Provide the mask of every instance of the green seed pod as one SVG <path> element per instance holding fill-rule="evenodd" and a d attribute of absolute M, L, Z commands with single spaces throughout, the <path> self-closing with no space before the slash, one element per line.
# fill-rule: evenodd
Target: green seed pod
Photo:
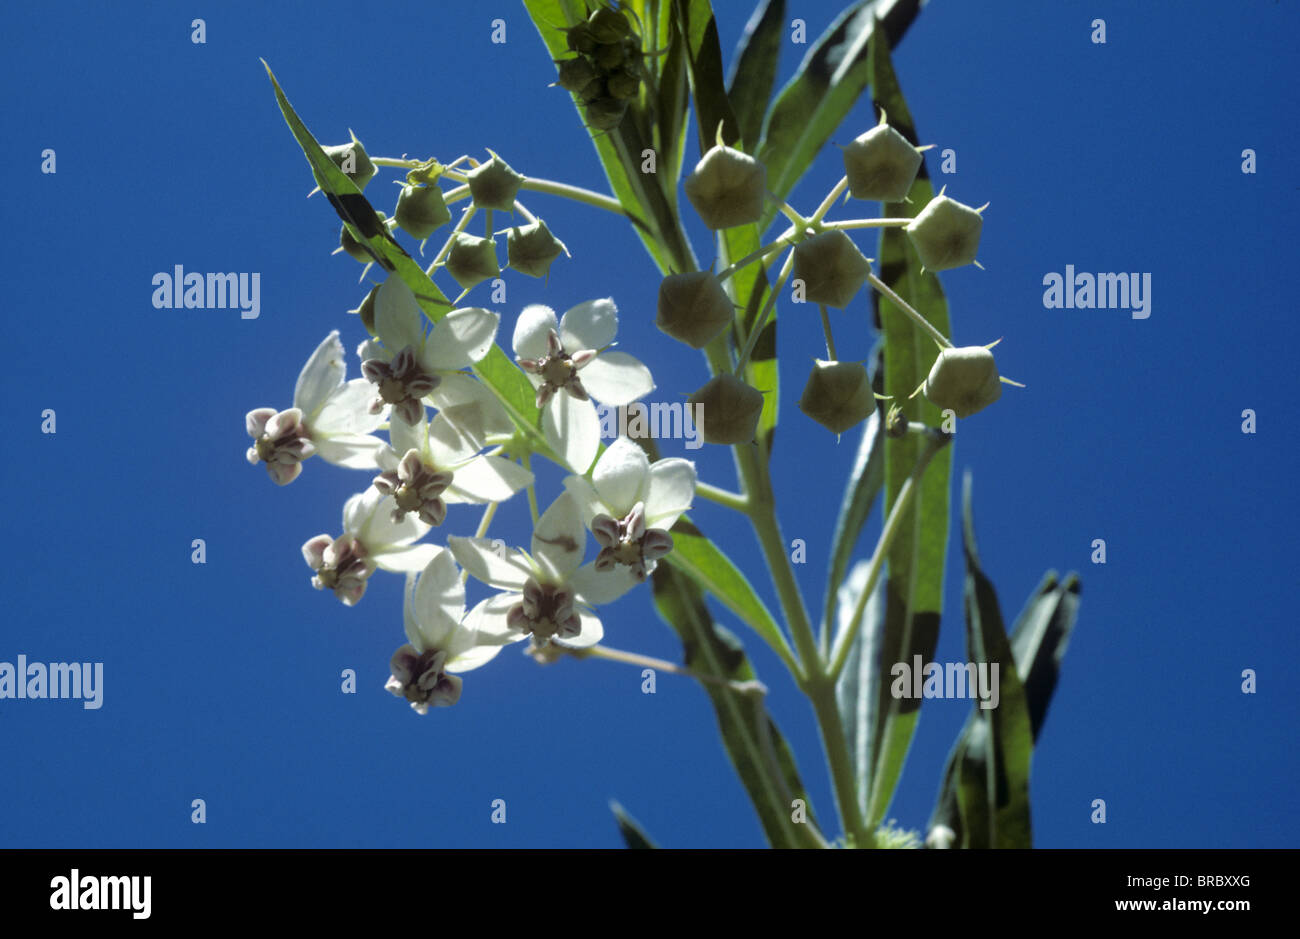
<path fill-rule="evenodd" d="M 628 108 L 628 102 L 610 97 L 599 97 L 586 102 L 586 113 L 588 125 L 592 128 L 606 131 L 611 130 L 619 126 Z"/>
<path fill-rule="evenodd" d="M 941 194 L 933 198 L 907 227 L 906 231 L 926 269 L 933 273 L 974 263 L 982 227 L 982 218 L 979 211 L 949 198 Z"/>
<path fill-rule="evenodd" d="M 818 234 L 806 239 L 795 247 L 792 276 L 795 281 L 803 281 L 803 296 L 806 302 L 815 303 L 841 309 L 847 307 L 866 279 L 871 270 L 869 261 L 843 231 L 833 230 Z"/>
<path fill-rule="evenodd" d="M 708 228 L 718 230 L 757 222 L 762 215 L 766 188 L 766 168 L 751 156 L 724 145 L 717 145 L 710 149 L 685 182 L 684 187 L 689 200 Z"/>
<path fill-rule="evenodd" d="M 631 34 L 631 26 L 624 14 L 611 8 L 603 7 L 593 11 L 587 22 L 589 30 L 594 39 L 601 43 L 615 43 Z"/>
<path fill-rule="evenodd" d="M 428 238 L 436 229 L 449 222 L 451 217 L 440 188 L 434 185 L 420 187 L 409 185 L 403 185 L 396 206 L 395 215 L 398 225 L 415 238 L 422 240 Z"/>
<path fill-rule="evenodd" d="M 862 363 L 816 360 L 798 405 L 802 412 L 836 434 L 841 434 L 864 420 L 874 411 L 876 406 L 867 369 Z"/>
<path fill-rule="evenodd" d="M 1001 394 L 1001 382 L 992 352 L 983 346 L 942 349 L 924 384 L 925 395 L 941 410 L 950 408 L 958 418 L 965 418 L 981 410 L 999 399 Z"/>
<path fill-rule="evenodd" d="M 376 175 L 376 169 L 361 143 L 354 138 L 351 143 L 343 145 L 324 147 L 324 152 L 353 182 L 359 190 L 364 190 L 365 186 Z M 345 167 L 351 167 L 350 173 Z"/>
<path fill-rule="evenodd" d="M 557 85 L 569 91 L 579 92 L 597 76 L 595 69 L 585 57 L 578 57 L 557 61 L 558 69 Z"/>
<path fill-rule="evenodd" d="M 729 445 L 744 444 L 753 442 L 763 406 L 763 395 L 730 373 L 725 372 L 716 376 L 694 393 L 689 400 L 690 406 L 702 405 L 702 435 L 706 443 Z"/>
<path fill-rule="evenodd" d="M 375 259 L 367 249 L 352 236 L 346 225 L 342 225 L 340 232 L 340 245 L 346 253 L 355 259 L 363 263 L 372 263 Z M 381 219 L 387 218 L 381 211 L 375 214 Z"/>
<path fill-rule="evenodd" d="M 701 271 L 670 275 L 663 280 L 659 289 L 656 324 L 659 329 L 668 335 L 696 349 L 700 349 L 726 329 L 734 318 L 733 305 L 717 276 L 710 272 Z"/>
<path fill-rule="evenodd" d="M 510 229 L 507 235 L 508 263 L 510 268 L 528 276 L 543 278 L 548 274 L 551 263 L 562 253 L 568 253 L 565 245 L 551 233 L 544 222 L 540 219 L 534 223 Z"/>
<path fill-rule="evenodd" d="M 885 202 L 900 202 L 905 199 L 922 163 L 922 155 L 895 128 L 881 124 L 857 138 L 842 151 L 851 196 L 858 199 Z"/>
<path fill-rule="evenodd" d="M 625 62 L 627 50 L 623 43 L 618 42 L 600 44 L 596 47 L 593 57 L 596 67 L 602 71 L 609 72 L 621 67 Z"/>
<path fill-rule="evenodd" d="M 595 50 L 597 42 L 588 23 L 584 22 L 568 28 L 566 35 L 566 42 L 569 49 L 584 54 L 590 54 Z"/>
<path fill-rule="evenodd" d="M 598 76 L 594 78 L 581 88 L 578 94 L 580 98 L 585 104 L 589 104 L 596 100 L 607 97 L 606 90 L 607 83 L 604 78 Z"/>
<path fill-rule="evenodd" d="M 622 100 L 630 99 L 636 96 L 640 87 L 640 78 L 633 72 L 625 68 L 611 74 L 607 79 L 607 88 L 610 96 Z"/>
<path fill-rule="evenodd" d="M 496 154 L 489 149 L 492 159 L 465 173 L 474 202 L 479 208 L 508 211 L 513 210 L 515 196 L 526 178 L 515 171 Z"/>
<path fill-rule="evenodd" d="M 380 285 L 375 285 L 369 292 L 358 309 L 352 312 L 359 314 L 361 322 L 371 336 L 377 335 L 374 324 L 375 310 L 375 301 Z"/>
<path fill-rule="evenodd" d="M 463 289 L 469 289 L 485 280 L 497 277 L 500 271 L 493 240 L 474 236 L 461 232 L 455 235 L 454 241 L 445 263 L 446 269 Z"/>

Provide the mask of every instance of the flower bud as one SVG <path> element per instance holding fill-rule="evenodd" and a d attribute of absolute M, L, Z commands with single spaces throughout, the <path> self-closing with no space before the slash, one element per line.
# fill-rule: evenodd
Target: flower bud
<path fill-rule="evenodd" d="M 435 185 L 422 186 L 404 185 L 401 190 L 395 212 L 397 224 L 416 239 L 427 239 L 436 229 L 449 222 L 451 217 L 440 188 Z"/>
<path fill-rule="evenodd" d="M 492 156 L 491 160 L 482 164 L 465 174 L 474 202 L 479 208 L 508 211 L 513 211 L 515 196 L 526 178 L 515 171 L 496 154 L 489 150 Z"/>
<path fill-rule="evenodd" d="M 966 418 L 1001 398 L 1001 383 L 992 352 L 984 346 L 967 347 L 942 349 L 924 384 L 925 395 L 941 410 L 950 408 L 958 418 Z"/>
<path fill-rule="evenodd" d="M 607 7 L 601 7 L 594 11 L 587 22 L 590 34 L 599 43 L 615 43 L 629 36 L 631 32 L 631 26 L 623 13 Z"/>
<path fill-rule="evenodd" d="M 716 376 L 694 393 L 689 400 L 690 406 L 702 405 L 702 436 L 706 443 L 732 445 L 753 442 L 763 406 L 763 395 L 730 373 L 723 373 Z"/>
<path fill-rule="evenodd" d="M 592 33 L 591 26 L 584 21 L 568 29 L 566 33 L 566 41 L 569 49 L 582 54 L 590 54 L 595 50 L 597 42 Z"/>
<path fill-rule="evenodd" d="M 372 263 L 375 259 L 373 255 L 360 243 L 353 237 L 346 225 L 342 225 L 340 232 L 340 245 L 346 253 L 355 259 L 363 263 Z M 375 213 L 382 219 L 387 217 L 381 212 Z"/>
<path fill-rule="evenodd" d="M 885 202 L 900 202 L 905 199 L 922 163 L 922 155 L 895 128 L 883 123 L 853 140 L 842 152 L 851 196 L 858 199 Z"/>
<path fill-rule="evenodd" d="M 633 72 L 625 68 L 611 73 L 605 82 L 610 96 L 620 100 L 626 100 L 636 97 L 640 87 L 640 78 Z"/>
<path fill-rule="evenodd" d="M 373 336 L 377 335 L 374 323 L 375 311 L 375 301 L 380 285 L 375 285 L 369 292 L 358 309 L 350 312 L 358 313 L 362 323 L 369 334 Z"/>
<path fill-rule="evenodd" d="M 804 301 L 841 309 L 846 308 L 866 279 L 871 270 L 870 262 L 843 231 L 833 230 L 815 235 L 799 243 L 794 249 L 793 280 L 803 282 Z"/>
<path fill-rule="evenodd" d="M 586 113 L 588 125 L 592 128 L 605 131 L 612 130 L 619 126 L 628 108 L 628 102 L 611 97 L 598 97 L 591 100 L 586 101 Z"/>
<path fill-rule="evenodd" d="M 906 231 L 926 269 L 934 273 L 972 263 L 975 259 L 982 227 L 982 218 L 979 211 L 949 198 L 941 194 L 933 198 L 907 227 Z"/>
<path fill-rule="evenodd" d="M 445 266 L 447 270 L 463 289 L 469 289 L 485 280 L 497 277 L 500 272 L 493 240 L 474 236 L 459 231 L 455 236 L 452 247 L 446 259 Z"/>
<path fill-rule="evenodd" d="M 838 435 L 866 419 L 876 408 L 870 380 L 866 367 L 862 363 L 816 360 L 799 403 L 800 411 Z"/>
<path fill-rule="evenodd" d="M 568 253 L 565 245 L 550 232 L 544 221 L 540 220 L 533 223 L 510 229 L 507 235 L 508 264 L 510 268 L 528 276 L 541 278 L 547 276 L 552 261 L 562 253 Z"/>
<path fill-rule="evenodd" d="M 558 70 L 557 85 L 569 91 L 579 92 L 589 83 L 598 77 L 595 70 L 585 57 L 579 56 L 571 59 L 557 60 Z"/>
<path fill-rule="evenodd" d="M 376 175 L 376 169 L 361 143 L 353 137 L 352 143 L 322 148 L 325 153 L 353 182 L 359 190 L 364 190 L 365 186 Z"/>
<path fill-rule="evenodd" d="M 612 71 L 623 65 L 626 59 L 628 50 L 623 43 L 619 42 L 602 43 L 597 46 L 593 54 L 593 58 L 597 67 L 603 71 L 608 72 Z"/>
<path fill-rule="evenodd" d="M 718 230 L 757 222 L 762 215 L 766 188 L 766 168 L 753 157 L 725 145 L 717 145 L 708 151 L 685 182 L 684 187 L 689 200 L 708 228 Z"/>
<path fill-rule="evenodd" d="M 659 289 L 656 325 L 664 333 L 696 349 L 701 348 L 725 330 L 734 318 L 733 305 L 717 276 L 710 272 L 702 271 L 670 275 L 663 280 Z"/>

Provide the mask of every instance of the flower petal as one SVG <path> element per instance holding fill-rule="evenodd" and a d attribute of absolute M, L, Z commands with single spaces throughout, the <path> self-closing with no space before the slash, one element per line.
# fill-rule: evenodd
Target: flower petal
<path fill-rule="evenodd" d="M 389 276 L 379 289 L 375 302 L 375 330 L 391 354 L 395 355 L 408 345 L 419 351 L 423 340 L 423 317 L 416 298 L 408 286 L 398 276 Z"/>
<path fill-rule="evenodd" d="M 448 660 L 443 669 L 449 673 L 463 673 L 480 667 L 496 657 L 503 647 L 502 645 L 476 645 Z"/>
<path fill-rule="evenodd" d="M 447 639 L 458 629 L 465 612 L 465 590 L 452 554 L 444 549 L 437 549 L 433 558 L 420 573 L 412 598 L 414 615 L 427 648 L 447 649 Z"/>
<path fill-rule="evenodd" d="M 580 600 L 591 605 L 605 605 L 615 601 L 638 585 L 630 567 L 621 565 L 607 571 L 597 571 L 594 566 L 594 562 L 581 567 L 570 576 L 569 583 L 577 593 Z"/>
<path fill-rule="evenodd" d="M 608 514 L 608 510 L 601 501 L 592 483 L 584 477 L 576 475 L 569 475 L 564 480 L 565 489 L 576 501 L 585 526 L 589 528 L 593 517 L 598 514 Z"/>
<path fill-rule="evenodd" d="M 625 518 L 636 503 L 646 500 L 650 478 L 650 463 L 644 451 L 628 437 L 619 437 L 610 446 L 597 462 L 592 475 L 592 481 L 598 495 L 608 510 L 608 514 L 617 519 Z"/>
<path fill-rule="evenodd" d="M 531 543 L 533 557 L 558 579 L 562 580 L 579 567 L 585 550 L 586 532 L 577 503 L 567 492 L 557 498 L 542 515 L 536 524 Z"/>
<path fill-rule="evenodd" d="M 544 436 L 549 446 L 572 471 L 584 475 L 592 464 L 600 444 L 600 422 L 592 401 L 579 401 L 563 391 L 554 396 L 544 409 L 542 421 Z"/>
<path fill-rule="evenodd" d="M 507 625 L 507 615 L 510 609 L 522 602 L 522 595 L 518 593 L 499 593 L 481 602 L 472 609 L 464 620 L 464 628 L 475 635 L 475 644 L 500 646 L 523 639 L 527 634 L 511 628 Z"/>
<path fill-rule="evenodd" d="M 556 644 L 568 648 L 585 648 L 596 644 L 604 637 L 603 628 L 599 619 L 593 614 L 579 611 L 581 626 L 579 635 L 562 640 L 558 639 L 551 640 Z"/>
<path fill-rule="evenodd" d="M 376 397 L 375 386 L 362 377 L 336 387 L 323 403 L 316 417 L 308 423 L 311 432 L 329 435 L 344 433 L 367 434 L 376 429 L 386 419 L 384 409 L 374 415 L 370 411 L 370 404 Z"/>
<path fill-rule="evenodd" d="M 495 340 L 500 321 L 499 315 L 480 308 L 465 308 L 452 311 L 436 324 L 421 356 L 421 361 L 425 368 L 434 371 L 460 369 L 480 360 L 487 354 Z"/>
<path fill-rule="evenodd" d="M 361 469 L 366 470 L 379 468 L 378 453 L 383 444 L 379 438 L 362 434 L 341 434 L 316 442 L 316 453 L 327 462 L 350 469 Z"/>
<path fill-rule="evenodd" d="M 437 409 L 444 410 L 472 404 L 479 404 L 479 415 L 476 423 L 467 428 L 474 435 L 483 439 L 491 435 L 509 436 L 515 430 L 504 408 L 488 388 L 468 374 L 457 372 L 448 372 L 441 375 L 441 382 L 428 397 Z"/>
<path fill-rule="evenodd" d="M 482 503 L 504 501 L 533 481 L 533 474 L 519 465 L 497 456 L 477 456 L 456 469 L 451 484 L 444 494 L 445 501 Z"/>
<path fill-rule="evenodd" d="M 448 547 L 461 567 L 481 582 L 503 589 L 516 591 L 521 590 L 525 582 L 532 574 L 532 570 L 517 550 L 503 549 L 500 554 L 492 539 L 449 536 L 447 540 Z"/>
<path fill-rule="evenodd" d="M 317 411 L 335 389 L 343 382 L 346 372 L 345 355 L 338 330 L 333 330 L 309 357 L 296 382 L 294 394 L 294 406 L 302 411 L 307 420 L 313 419 Z"/>
<path fill-rule="evenodd" d="M 690 509 L 695 492 L 697 476 L 693 462 L 678 458 L 670 458 L 657 461 L 650 468 L 649 492 L 646 498 L 646 526 L 668 530 L 682 514 Z"/>
<path fill-rule="evenodd" d="M 439 549 L 433 544 L 424 543 L 404 546 L 390 546 L 374 552 L 370 557 L 376 566 L 384 570 L 395 573 L 418 573 L 426 568 L 433 559 L 435 554 Z"/>
<path fill-rule="evenodd" d="M 422 537 L 430 530 L 431 526 L 421 521 L 415 513 L 406 513 L 401 521 L 393 521 L 392 515 L 397 503 L 392 496 L 384 496 L 363 525 L 359 535 L 363 543 L 373 552 L 377 554 L 386 550 L 410 544 Z M 426 558 L 424 563 L 428 563 L 431 558 Z M 425 565 L 421 564 L 417 571 Z"/>
<path fill-rule="evenodd" d="M 389 433 L 391 448 L 400 460 L 408 451 L 413 449 L 424 455 L 428 429 L 427 417 L 422 417 L 420 421 L 413 425 L 401 420 L 394 420 L 390 422 Z"/>
<path fill-rule="evenodd" d="M 568 310 L 560 321 L 559 333 L 566 352 L 570 354 L 581 349 L 600 350 L 614 340 L 618 327 L 617 308 L 611 298 L 583 302 Z"/>
<path fill-rule="evenodd" d="M 520 358 L 537 359 L 544 357 L 547 353 L 547 335 L 550 330 L 558 330 L 558 325 L 554 311 L 546 306 L 535 304 L 525 307 L 518 318 L 513 336 L 513 347 L 515 355 Z"/>
<path fill-rule="evenodd" d="M 343 527 L 344 531 L 355 535 L 360 533 L 383 496 L 372 487 L 364 491 L 353 495 L 345 503 L 343 515 Z"/>
<path fill-rule="evenodd" d="M 470 459 L 484 447 L 481 431 L 481 407 L 477 402 L 448 408 L 441 410 L 430 423 L 428 437 L 429 453 L 436 465 L 442 468 L 453 467 Z"/>
<path fill-rule="evenodd" d="M 650 370 L 636 358 L 626 353 L 615 351 L 607 351 L 598 356 L 584 367 L 579 373 L 582 384 L 589 394 L 604 404 L 616 407 L 626 405 L 654 390 L 655 386 Z"/>

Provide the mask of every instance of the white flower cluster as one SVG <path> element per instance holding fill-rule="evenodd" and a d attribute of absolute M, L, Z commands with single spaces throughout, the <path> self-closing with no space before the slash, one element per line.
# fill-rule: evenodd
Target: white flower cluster
<path fill-rule="evenodd" d="M 461 673 L 484 665 L 508 644 L 530 637 L 533 646 L 587 647 L 601 640 L 605 629 L 594 610 L 638 586 L 672 548 L 671 526 L 691 507 L 696 485 L 695 464 L 675 457 L 651 463 L 639 445 L 621 436 L 597 459 L 600 432 L 593 397 L 609 407 L 629 404 L 655 388 L 649 369 L 631 355 L 610 349 L 617 331 L 617 308 L 609 298 L 580 304 L 559 318 L 547 306 L 526 306 L 515 325 L 513 346 L 519 366 L 535 388 L 542 438 L 568 474 L 564 492 L 537 518 L 528 551 L 485 537 L 447 536 L 445 548 L 422 539 L 447 520 L 450 504 L 500 504 L 535 484 L 526 461 L 528 437 L 491 389 L 467 370 L 493 349 L 501 317 L 481 307 L 452 310 L 427 333 L 417 298 L 401 279 L 392 275 L 376 292 L 373 337 L 358 348 L 363 378 L 346 380 L 345 354 L 337 330 L 330 333 L 310 357 L 298 377 L 291 409 L 254 409 L 246 417 L 249 463 L 264 463 L 273 482 L 284 486 L 296 479 L 312 455 L 343 467 L 377 472 L 370 487 L 346 500 L 342 535 L 319 534 L 301 548 L 317 589 L 329 589 L 348 607 L 359 603 L 375 570 L 405 574 L 404 643 L 392 656 L 388 691 L 407 699 L 417 712 L 457 702 L 462 691 Z M 467 610 L 463 572 L 498 591 Z M 599 547 L 594 559 L 584 564 L 589 530 Z"/>

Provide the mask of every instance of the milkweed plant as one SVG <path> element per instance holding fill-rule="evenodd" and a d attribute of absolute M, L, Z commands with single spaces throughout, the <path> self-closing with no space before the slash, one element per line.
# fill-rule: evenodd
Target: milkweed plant
<path fill-rule="evenodd" d="M 985 211 L 931 188 L 920 142 L 889 57 L 921 4 L 859 2 L 847 8 L 808 52 L 792 81 L 773 95 L 786 4 L 767 0 L 753 12 L 725 84 L 719 38 L 709 0 L 525 0 L 541 41 L 531 75 L 574 99 L 573 135 L 591 139 L 611 193 L 529 176 L 492 150 L 454 159 L 371 156 L 359 139 L 323 147 L 305 127 L 267 66 L 278 105 L 341 225 L 338 249 L 364 264 L 368 291 L 353 311 L 367 335 L 350 353 L 336 328 L 308 349 L 290 401 L 246 413 L 247 459 L 282 487 L 327 463 L 359 473 L 341 521 L 301 545 L 311 584 L 349 607 L 363 604 L 372 577 L 403 576 L 406 589 L 386 689 L 426 720 L 453 720 L 462 695 L 501 692 L 474 681 L 509 646 L 545 663 L 566 655 L 646 664 L 701 681 L 715 709 L 722 741 L 773 847 L 994 847 L 1030 845 L 1029 765 L 1078 607 L 1079 579 L 1047 574 L 1009 633 L 976 551 L 967 478 L 962 501 L 967 662 L 955 671 L 980 694 L 946 764 L 934 812 L 922 831 L 902 829 L 885 817 L 906 757 L 926 684 L 953 678 L 935 663 L 948 528 L 951 446 L 956 424 L 998 404 L 1007 383 L 986 335 L 955 340 L 937 273 L 976 265 Z M 843 443 L 849 474 L 833 539 L 820 621 L 814 621 L 787 556 L 770 468 L 777 417 L 861 436 L 856 452 Z M 523 199 L 569 198 L 590 208 L 594 224 L 631 225 L 663 278 L 657 296 L 592 297 L 560 313 L 541 302 L 497 311 L 486 295 L 506 275 L 545 280 L 553 263 L 572 263 L 565 245 Z M 658 329 L 704 357 L 711 377 L 700 388 L 678 388 L 704 444 L 732 449 L 735 481 L 701 479 L 692 460 L 661 456 L 647 435 L 620 436 L 603 446 L 598 408 L 629 408 L 655 388 L 654 365 L 615 347 L 620 317 L 647 317 L 653 304 Z M 838 813 L 836 828 L 817 818 L 739 639 L 714 620 L 720 604 L 779 658 L 816 716 Z M 600 610 L 626 594 L 640 595 L 683 640 L 683 665 L 616 649 L 618 628 Z M 743 573 L 728 555 L 744 527 L 710 538 L 689 517 L 704 499 L 747 519 L 767 570 Z M 776 359 L 776 326 L 800 303 L 821 313 L 811 372 Z M 828 310 L 870 305 L 878 339 L 874 349 L 837 347 Z M 816 206 L 794 207 L 786 199 L 815 160 L 842 160 L 844 174 Z M 877 120 L 840 147 L 829 138 L 867 87 Z M 527 500 L 532 531 L 493 531 L 496 508 L 511 499 Z M 797 414 L 777 415 L 777 382 L 804 381 Z M 702 266 L 682 222 L 690 212 L 713 234 Z M 563 486 L 546 493 L 532 471 L 540 460 L 560 467 Z M 652 844 L 633 820 L 615 808 L 629 846 Z M 883 521 L 868 554 L 858 546 L 879 499 Z M 380 196 L 371 183 L 383 172 L 399 173 L 396 200 Z M 701 158 L 688 167 L 685 134 L 693 107 Z M 769 579 L 780 608 L 771 612 L 750 581 Z"/>

